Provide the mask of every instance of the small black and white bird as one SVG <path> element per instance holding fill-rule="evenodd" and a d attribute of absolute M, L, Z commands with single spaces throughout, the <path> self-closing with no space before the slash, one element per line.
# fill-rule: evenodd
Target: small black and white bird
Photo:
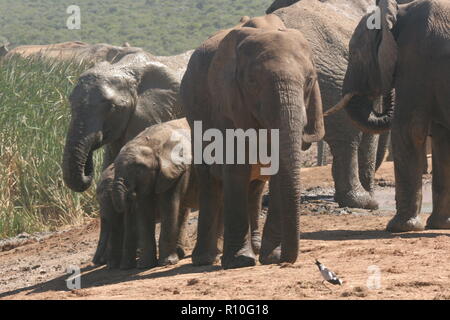
<path fill-rule="evenodd" d="M 326 267 L 316 259 L 316 261 L 315 263 L 319 269 L 323 278 L 328 282 L 334 285 L 342 285 L 342 280 L 337 277 L 337 275 Z"/>

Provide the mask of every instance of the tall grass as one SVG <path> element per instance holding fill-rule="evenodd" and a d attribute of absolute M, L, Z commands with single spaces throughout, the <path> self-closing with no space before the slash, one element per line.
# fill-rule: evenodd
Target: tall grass
<path fill-rule="evenodd" d="M 15 57 L 10 60 L 0 62 L 0 238 L 14 235 L 23 232 L 48 231 L 65 224 L 75 224 L 81 222 L 86 215 L 94 214 L 96 210 L 94 187 L 82 194 L 73 193 L 63 184 L 61 164 L 63 149 L 70 116 L 68 98 L 80 73 L 86 69 L 85 65 L 73 62 L 64 62 L 44 60 L 42 58 L 26 59 Z M 97 172 L 100 172 L 99 167 L 101 153 L 97 152 L 96 156 Z"/>

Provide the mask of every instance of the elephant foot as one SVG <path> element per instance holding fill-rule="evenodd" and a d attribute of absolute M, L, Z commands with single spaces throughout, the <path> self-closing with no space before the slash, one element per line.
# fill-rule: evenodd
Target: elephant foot
<path fill-rule="evenodd" d="M 137 265 L 135 257 L 132 258 L 124 259 L 123 258 L 120 264 L 120 269 L 123 270 L 128 270 L 136 268 Z"/>
<path fill-rule="evenodd" d="M 267 254 L 261 254 L 259 258 L 260 263 L 264 265 L 275 264 L 279 264 L 281 260 L 281 247 L 279 246 L 272 251 Z"/>
<path fill-rule="evenodd" d="M 335 200 L 339 205 L 341 207 L 357 208 L 371 210 L 378 210 L 379 206 L 378 202 L 368 193 L 354 192 L 350 192 L 344 195 L 335 194 Z"/>
<path fill-rule="evenodd" d="M 96 254 L 93 259 L 92 262 L 95 266 L 101 266 L 107 264 L 106 258 L 102 255 L 98 255 Z"/>
<path fill-rule="evenodd" d="M 252 247 L 253 251 L 255 254 L 259 254 L 261 249 L 261 237 L 258 233 L 257 235 L 252 235 L 251 240 Z"/>
<path fill-rule="evenodd" d="M 392 219 L 390 220 L 385 230 L 389 232 L 396 233 L 414 231 L 420 231 L 424 230 L 424 226 L 419 217 L 414 217 L 405 219 L 404 217 L 397 215 Z"/>
<path fill-rule="evenodd" d="M 121 268 L 120 267 L 120 261 L 116 260 L 109 260 L 108 262 L 107 260 L 106 266 L 107 264 L 107 269 L 112 270 Z"/>
<path fill-rule="evenodd" d="M 179 257 L 177 253 L 173 253 L 168 256 L 164 257 L 161 257 L 158 264 L 161 266 L 174 265 L 178 263 L 179 261 Z"/>
<path fill-rule="evenodd" d="M 218 261 L 218 257 L 217 250 L 215 250 L 213 254 L 213 252 L 209 252 L 197 253 L 195 249 L 192 255 L 192 261 L 193 265 L 197 266 L 201 266 L 212 265 Z"/>
<path fill-rule="evenodd" d="M 445 217 L 434 215 L 432 214 L 428 219 L 426 224 L 426 228 L 429 229 L 450 229 L 450 219 L 449 217 Z"/>
<path fill-rule="evenodd" d="M 156 255 L 156 254 L 153 255 L 141 256 L 137 263 L 137 268 L 140 269 L 149 269 L 157 266 L 158 265 L 158 261 Z"/>
<path fill-rule="evenodd" d="M 256 257 L 252 251 L 246 248 L 233 255 L 226 255 L 222 256 L 221 261 L 222 267 L 225 269 L 232 269 L 248 267 L 255 266 L 256 264 Z"/>
<path fill-rule="evenodd" d="M 182 259 L 186 257 L 186 253 L 183 247 L 179 246 L 177 246 L 176 251 L 179 258 L 180 259 Z"/>

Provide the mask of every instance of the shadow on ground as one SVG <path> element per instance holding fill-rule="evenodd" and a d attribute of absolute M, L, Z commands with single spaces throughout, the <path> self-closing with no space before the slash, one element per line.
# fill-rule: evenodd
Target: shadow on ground
<path fill-rule="evenodd" d="M 213 272 L 221 269 L 220 265 L 206 266 L 195 266 L 191 264 L 183 265 L 174 268 L 170 266 L 164 268 L 159 271 L 148 274 L 144 274 L 147 270 L 134 269 L 132 270 L 110 270 L 103 266 L 99 267 L 93 266 L 88 266 L 81 269 L 81 286 L 84 289 L 138 280 L 153 279 L 164 277 L 169 277 L 182 274 L 192 274 Z M 43 293 L 53 291 L 71 291 L 67 288 L 66 281 L 70 275 L 68 274 L 45 282 L 3 293 L 0 293 L 0 299 L 15 295 L 23 292 L 27 292 L 26 295 L 31 295 L 39 293 Z"/>

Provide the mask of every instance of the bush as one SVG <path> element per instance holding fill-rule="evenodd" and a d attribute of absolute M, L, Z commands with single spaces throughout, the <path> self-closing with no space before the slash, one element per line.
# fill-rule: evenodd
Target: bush
<path fill-rule="evenodd" d="M 73 193 L 63 184 L 61 163 L 66 134 L 70 118 L 67 98 L 70 94 L 80 73 L 86 69 L 85 65 L 73 62 L 48 61 L 41 59 L 23 59 L 15 56 L 11 60 L 0 62 L 0 212 L 0 238 L 23 232 L 29 232 L 49 230 L 65 224 L 73 224 L 81 222 L 86 215 L 95 214 L 97 208 L 93 188 L 82 194 Z M 101 151 L 96 156 L 96 164 L 100 163 Z"/>

